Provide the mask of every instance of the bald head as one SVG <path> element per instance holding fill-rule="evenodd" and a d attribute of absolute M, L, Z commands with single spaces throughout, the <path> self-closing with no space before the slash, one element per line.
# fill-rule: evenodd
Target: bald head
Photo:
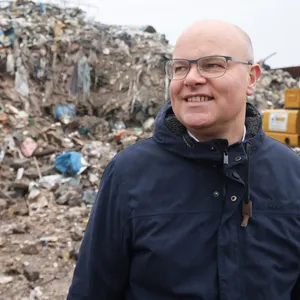
<path fill-rule="evenodd" d="M 239 27 L 235 25 L 233 25 L 238 32 L 240 33 L 241 37 L 244 41 L 246 49 L 245 50 L 248 55 L 248 59 L 252 61 L 254 64 L 254 54 L 253 47 L 251 39 L 247 33 Z"/>
<path fill-rule="evenodd" d="M 251 40 L 247 33 L 237 26 L 227 22 L 218 20 L 201 20 L 192 24 L 186 29 L 183 31 L 177 40 L 175 47 L 175 53 L 182 45 L 186 45 L 191 41 L 195 41 L 199 38 L 202 44 L 207 43 L 217 43 L 223 41 L 222 47 L 225 47 L 226 43 L 229 47 L 230 46 L 236 50 L 235 52 L 240 52 L 240 59 L 244 59 L 254 61 L 253 48 Z M 229 53 L 225 53 L 230 56 L 234 54 Z M 217 54 L 221 54 L 226 55 L 223 53 L 214 53 Z"/>

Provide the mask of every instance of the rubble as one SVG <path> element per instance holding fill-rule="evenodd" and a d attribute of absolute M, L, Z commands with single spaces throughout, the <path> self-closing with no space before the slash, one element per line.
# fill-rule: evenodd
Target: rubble
<path fill-rule="evenodd" d="M 287 88 L 300 88 L 300 78 L 296 79 L 291 76 L 288 72 L 278 69 L 274 70 L 263 70 L 262 74 L 258 82 L 256 91 L 253 96 L 248 97 L 248 101 L 253 104 L 262 112 L 266 109 L 280 108 L 284 108 L 284 93 Z"/>
<path fill-rule="evenodd" d="M 78 255 L 78 251 L 88 220 L 91 208 L 96 198 L 103 170 L 117 152 L 151 135 L 158 110 L 168 99 L 168 81 L 164 72 L 165 61 L 172 56 L 172 49 L 164 35 L 158 33 L 151 25 L 139 28 L 107 25 L 86 20 L 84 12 L 76 8 L 62 8 L 51 4 L 39 4 L 29 1 L 17 1 L 0 10 L 0 215 L 0 290 L 5 299 L 65 299 Z M 248 99 L 262 111 L 270 107 L 281 107 L 285 87 L 300 87 L 300 82 L 281 70 L 265 70 L 257 86 L 257 93 Z"/>
<path fill-rule="evenodd" d="M 24 271 L 24 275 L 28 281 L 32 282 L 33 281 L 37 281 L 35 280 L 39 279 L 40 273 L 36 269 L 29 266 L 27 267 L 26 267 Z"/>
<path fill-rule="evenodd" d="M 30 1 L 11 2 L 0 11 L 0 185 L 0 252 L 2 258 L 0 268 L 4 272 L 1 278 L 1 294 L 7 298 L 28 299 L 44 296 L 53 299 L 65 299 L 91 207 L 95 200 L 103 171 L 107 164 L 118 151 L 152 134 L 155 115 L 167 99 L 167 83 L 164 72 L 164 65 L 167 58 L 171 57 L 171 47 L 166 39 L 151 26 L 141 27 L 111 26 L 87 20 L 84 12 L 76 8 L 64 8 L 50 4 L 40 5 Z M 10 264 L 4 264 L 5 258 L 13 260 Z"/>

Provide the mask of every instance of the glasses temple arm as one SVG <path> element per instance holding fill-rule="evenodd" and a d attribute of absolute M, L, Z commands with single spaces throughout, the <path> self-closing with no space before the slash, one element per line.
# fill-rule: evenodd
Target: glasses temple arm
<path fill-rule="evenodd" d="M 248 65 L 252 65 L 253 63 L 251 61 L 241 60 L 233 58 L 231 58 L 231 57 L 227 59 L 237 62 L 243 63 Z"/>

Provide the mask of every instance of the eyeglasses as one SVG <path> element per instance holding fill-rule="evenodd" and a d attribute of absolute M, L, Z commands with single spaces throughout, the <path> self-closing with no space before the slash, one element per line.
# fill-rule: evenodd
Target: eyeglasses
<path fill-rule="evenodd" d="M 213 78 L 217 78 L 222 76 L 225 74 L 228 67 L 228 61 L 231 61 L 241 63 L 248 65 L 252 65 L 252 62 L 250 61 L 236 59 L 229 56 L 222 56 L 216 55 L 218 56 L 206 56 L 195 60 L 181 59 L 174 59 L 168 60 L 165 66 L 165 70 L 167 75 L 170 80 L 182 80 L 186 77 L 190 70 L 192 62 L 193 63 L 197 64 L 198 69 L 202 76 L 209 79 Z"/>

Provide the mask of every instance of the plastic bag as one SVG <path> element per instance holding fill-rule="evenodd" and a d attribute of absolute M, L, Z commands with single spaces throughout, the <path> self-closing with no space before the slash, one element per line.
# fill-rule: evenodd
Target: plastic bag
<path fill-rule="evenodd" d="M 81 94 L 85 97 L 89 97 L 90 93 L 91 83 L 91 78 L 90 71 L 91 73 L 91 68 L 89 65 L 87 56 L 83 56 L 75 67 L 73 73 L 71 81 L 70 92 L 72 94 L 77 94 L 77 93 Z"/>
<path fill-rule="evenodd" d="M 78 65 L 78 89 L 83 95 L 88 96 L 89 96 L 90 93 L 91 81 L 90 73 L 91 69 L 88 63 L 88 60 L 86 56 L 83 56 L 79 62 Z"/>
<path fill-rule="evenodd" d="M 56 157 L 55 164 L 55 168 L 61 172 L 62 174 L 68 173 L 73 176 L 77 174 L 80 171 L 81 167 L 81 156 L 79 153 L 75 152 L 67 152 Z"/>
<path fill-rule="evenodd" d="M 22 96 L 27 97 L 28 97 L 29 93 L 28 78 L 28 76 L 25 68 L 22 64 L 18 69 L 16 73 L 15 80 L 15 88 Z"/>
<path fill-rule="evenodd" d="M 13 54 L 12 54 L 10 50 L 7 56 L 6 67 L 7 74 L 8 72 L 10 75 L 14 75 L 15 71 L 15 63 Z"/>
<path fill-rule="evenodd" d="M 61 105 L 55 108 L 55 112 L 54 116 L 55 120 L 58 120 L 64 124 L 68 124 L 76 117 L 76 113 L 75 106 L 71 104 L 67 104 L 69 105 Z"/>

